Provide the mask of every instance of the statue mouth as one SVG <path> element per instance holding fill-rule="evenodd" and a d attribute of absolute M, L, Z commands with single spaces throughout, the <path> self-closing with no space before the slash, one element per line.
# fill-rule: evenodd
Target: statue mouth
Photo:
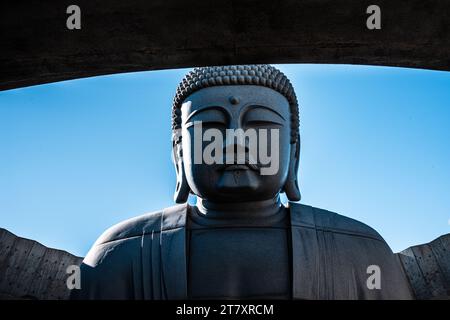
<path fill-rule="evenodd" d="M 242 164 L 236 165 L 238 164 L 234 164 L 232 165 L 226 165 L 223 169 L 223 171 L 241 170 L 248 170 L 250 169 L 249 166 L 245 165 L 246 164 Z"/>
<path fill-rule="evenodd" d="M 247 170 L 251 170 L 259 173 L 260 172 L 260 168 L 255 164 L 248 163 L 250 162 L 246 160 L 244 164 L 238 164 L 234 163 L 232 164 L 223 164 L 219 170 L 224 171 Z"/>
<path fill-rule="evenodd" d="M 219 170 L 224 171 L 248 170 L 251 170 L 260 173 L 261 169 L 260 168 L 256 163 L 257 161 L 248 153 L 247 152 L 243 158 L 244 159 L 238 159 L 238 157 L 236 154 L 232 154 L 231 159 L 233 159 L 234 160 L 230 163 L 226 163 L 227 161 L 227 157 L 226 159 L 227 154 L 225 152 L 225 158 L 223 159 L 223 163 L 220 165 Z"/>

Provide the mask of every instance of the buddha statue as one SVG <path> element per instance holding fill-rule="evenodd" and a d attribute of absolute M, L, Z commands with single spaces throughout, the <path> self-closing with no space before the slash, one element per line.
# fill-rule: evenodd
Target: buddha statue
<path fill-rule="evenodd" d="M 298 103 L 293 87 L 285 75 L 271 65 L 197 67 L 187 74 L 177 89 L 172 110 L 172 154 L 177 176 L 174 199 L 177 205 L 130 219 L 108 229 L 95 243 L 81 265 L 81 289 L 71 291 L 74 299 L 412 299 L 412 293 L 400 263 L 384 240 L 375 230 L 356 220 L 328 211 L 299 203 L 300 193 L 297 178 L 300 150 L 299 118 Z M 379 283 L 375 288 L 370 285 L 370 271 L 373 266 L 379 271 Z M 189 194 L 195 195 L 197 199 L 195 206 L 187 203 Z M 283 192 L 289 201 L 285 205 L 279 200 Z"/>

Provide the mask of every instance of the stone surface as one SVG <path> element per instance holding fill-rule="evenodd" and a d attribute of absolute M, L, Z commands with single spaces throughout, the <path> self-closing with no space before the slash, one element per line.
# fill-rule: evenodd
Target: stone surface
<path fill-rule="evenodd" d="M 65 251 L 48 248 L 35 241 L 18 237 L 12 233 L 4 229 L 0 228 L 0 299 L 31 299 L 54 300 L 67 299 L 70 293 L 66 285 L 67 274 L 66 269 L 68 265 L 81 265 L 82 258 L 73 255 Z"/>
<path fill-rule="evenodd" d="M 414 246 L 402 251 L 397 254 L 401 261 L 415 295 L 417 299 L 450 299 L 450 234 L 442 236 L 427 244 Z"/>
<path fill-rule="evenodd" d="M 142 0 L 118 1 L 80 0 L 75 3 L 81 8 L 82 20 L 82 29 L 73 31 L 66 29 L 66 8 L 73 3 L 69 1 L 49 0 L 32 2 L 24 0 L 4 0 L 0 12 L 0 33 L 2 41 L 0 60 L 0 89 L 7 89 L 83 77 L 124 72 L 210 65 L 261 63 L 339 63 L 412 67 L 443 70 L 450 70 L 450 2 L 446 0 L 410 0 L 400 1 L 378 0 L 382 15 L 382 30 L 369 31 L 366 27 L 366 8 L 373 3 L 365 0 L 287 0 L 283 1 L 257 0 L 232 1 L 226 0 L 193 1 L 189 0 Z"/>

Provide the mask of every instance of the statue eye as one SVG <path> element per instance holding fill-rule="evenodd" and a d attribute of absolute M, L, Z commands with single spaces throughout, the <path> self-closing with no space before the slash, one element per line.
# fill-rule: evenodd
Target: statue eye
<path fill-rule="evenodd" d="M 209 107 L 206 109 L 201 109 L 193 112 L 187 119 L 186 126 L 191 126 L 195 122 L 201 122 L 202 126 L 213 127 L 221 127 L 226 126 L 227 122 L 227 118 L 226 114 L 217 107 Z"/>
<path fill-rule="evenodd" d="M 244 116 L 243 121 L 244 126 L 250 127 L 257 126 L 283 126 L 285 123 L 284 119 L 276 112 L 266 107 L 258 107 L 256 106 L 247 111 Z"/>

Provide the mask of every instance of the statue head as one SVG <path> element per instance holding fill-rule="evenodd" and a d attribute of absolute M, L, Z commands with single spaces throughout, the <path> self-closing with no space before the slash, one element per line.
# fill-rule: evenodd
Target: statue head
<path fill-rule="evenodd" d="M 177 203 L 186 202 L 190 192 L 201 198 L 214 202 L 236 202 L 266 200 L 276 197 L 280 192 L 284 192 L 289 200 L 296 201 L 301 200 L 297 179 L 299 160 L 300 142 L 297 98 L 290 82 L 284 74 L 270 65 L 240 65 L 196 68 L 187 74 L 178 87 L 174 100 L 172 114 L 172 153 L 177 175 L 177 184 L 174 198 Z"/>

